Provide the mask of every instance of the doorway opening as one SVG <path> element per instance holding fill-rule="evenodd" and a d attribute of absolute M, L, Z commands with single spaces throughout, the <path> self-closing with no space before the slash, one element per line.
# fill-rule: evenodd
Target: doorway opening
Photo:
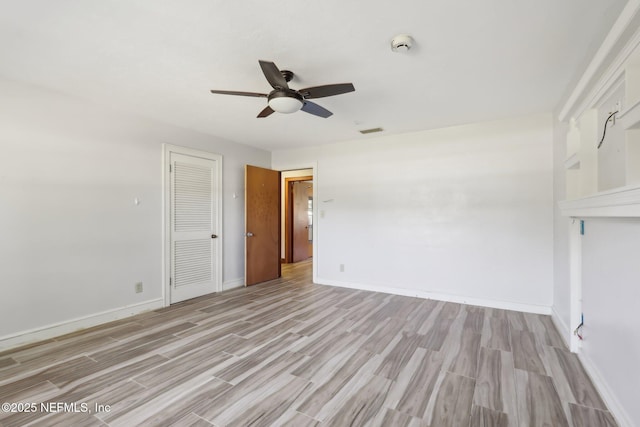
<path fill-rule="evenodd" d="M 302 169 L 298 170 L 284 171 L 281 174 L 282 186 L 282 245 L 281 261 L 285 264 L 295 263 L 306 261 L 305 265 L 311 266 L 313 254 L 313 226 L 314 222 L 313 213 L 314 208 L 313 191 L 313 169 Z"/>

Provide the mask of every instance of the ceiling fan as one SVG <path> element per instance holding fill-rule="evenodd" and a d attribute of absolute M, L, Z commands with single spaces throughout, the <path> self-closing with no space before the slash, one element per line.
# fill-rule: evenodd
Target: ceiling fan
<path fill-rule="evenodd" d="M 256 117 L 261 118 L 266 117 L 275 112 L 286 113 L 291 113 L 301 110 L 313 115 L 326 118 L 332 115 L 333 113 L 317 104 L 308 100 L 337 95 L 354 91 L 355 89 L 352 83 L 333 84 L 318 86 L 297 90 L 289 88 L 288 83 L 294 76 L 293 72 L 286 70 L 280 70 L 273 62 L 260 60 L 259 63 L 265 77 L 274 90 L 267 94 L 260 93 L 217 90 L 211 90 L 211 93 L 218 94 L 268 98 L 268 105 Z"/>

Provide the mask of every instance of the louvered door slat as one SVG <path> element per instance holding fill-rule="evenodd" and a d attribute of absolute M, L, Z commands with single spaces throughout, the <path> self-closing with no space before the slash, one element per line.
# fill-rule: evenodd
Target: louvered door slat
<path fill-rule="evenodd" d="M 174 210 L 174 226 L 176 232 L 201 231 L 207 231 L 211 229 L 211 224 L 216 221 L 213 215 L 215 208 L 212 191 L 212 170 L 206 167 L 180 162 L 175 162 L 175 187 Z"/>

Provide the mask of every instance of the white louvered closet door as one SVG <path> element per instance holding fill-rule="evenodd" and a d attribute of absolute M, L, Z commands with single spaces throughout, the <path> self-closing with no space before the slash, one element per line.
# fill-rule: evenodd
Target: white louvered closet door
<path fill-rule="evenodd" d="M 215 160 L 189 156 L 171 152 L 171 291 L 170 301 L 174 303 L 220 290 L 221 240 L 219 234 L 220 196 L 218 167 L 220 167 L 219 160 Z"/>

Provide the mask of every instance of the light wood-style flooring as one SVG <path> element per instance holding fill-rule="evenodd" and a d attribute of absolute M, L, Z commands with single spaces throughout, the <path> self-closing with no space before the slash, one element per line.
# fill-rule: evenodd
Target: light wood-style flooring
<path fill-rule="evenodd" d="M 613 426 L 617 425 L 574 354 L 568 351 L 549 318 L 545 316 L 311 284 L 309 262 L 285 266 L 282 279 L 255 286 L 194 299 L 177 305 L 0 354 L 0 403 L 76 403 L 76 413 L 62 407 L 60 412 L 0 412 L 1 426 L 139 426 L 143 425 L 220 426 L 439 426 Z"/>

